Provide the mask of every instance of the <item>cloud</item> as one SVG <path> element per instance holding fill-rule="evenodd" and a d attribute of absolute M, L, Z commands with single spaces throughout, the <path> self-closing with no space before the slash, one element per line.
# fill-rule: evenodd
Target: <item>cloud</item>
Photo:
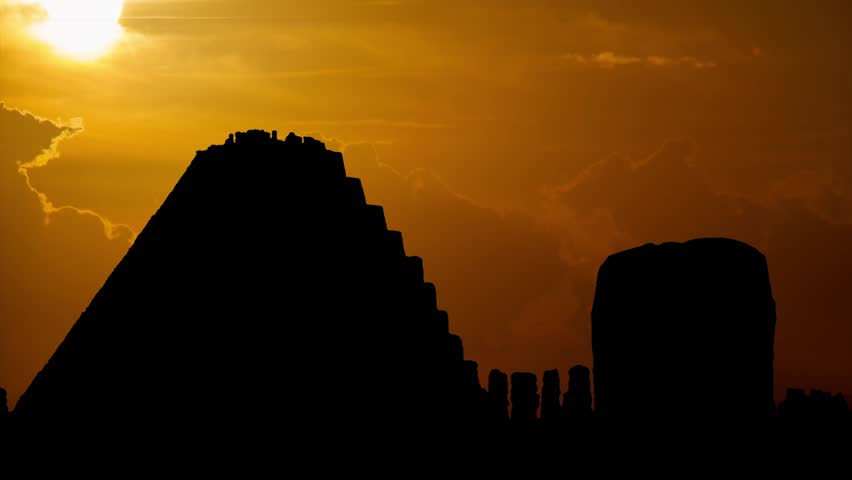
<path fill-rule="evenodd" d="M 711 60 L 701 60 L 691 56 L 684 56 L 677 58 L 658 56 L 650 56 L 645 59 L 647 64 L 658 66 L 668 66 L 685 65 L 696 69 L 713 68 L 717 66 L 716 62 Z"/>
<path fill-rule="evenodd" d="M 637 57 L 618 55 L 608 51 L 599 53 L 591 58 L 591 62 L 606 67 L 611 68 L 618 65 L 626 65 L 642 63 L 642 58 Z"/>
<path fill-rule="evenodd" d="M 74 122 L 51 121 L 25 111 L 0 105 L 0 150 L 4 164 L 0 166 L 0 300 L 0 384 L 9 390 L 10 405 L 14 403 L 59 343 L 130 245 L 131 232 L 108 221 L 97 213 L 71 207 L 57 207 L 42 193 L 30 185 L 28 173 L 34 168 L 43 167 L 56 158 L 60 142 L 80 132 L 80 126 Z"/>
<path fill-rule="evenodd" d="M 72 119 L 72 126 L 62 125 L 36 116 L 28 112 L 9 107 L 0 101 L 0 110 L 13 114 L 18 114 L 42 124 L 47 123 L 55 126 L 58 134 L 50 140 L 50 145 L 29 161 L 18 161 L 17 170 L 19 174 L 23 176 L 27 187 L 38 199 L 41 205 L 44 216 L 45 223 L 49 223 L 51 215 L 64 211 L 69 211 L 80 215 L 93 217 L 102 224 L 104 233 L 108 239 L 127 238 L 131 241 L 136 238 L 136 232 L 128 225 L 121 223 L 115 223 L 93 210 L 69 205 L 56 205 L 48 198 L 47 194 L 33 186 L 29 174 L 31 169 L 46 167 L 50 160 L 58 158 L 60 154 L 58 147 L 59 143 L 76 135 L 83 131 L 82 119 Z"/>
<path fill-rule="evenodd" d="M 777 208 L 786 204 L 794 203 L 799 205 L 810 213 L 824 222 L 832 224 L 852 224 L 852 186 L 847 178 L 823 167 L 822 169 L 806 169 L 797 171 L 772 183 L 768 192 L 768 201 L 771 206 Z"/>
<path fill-rule="evenodd" d="M 310 127 L 323 126 L 321 127 L 338 126 L 359 126 L 384 127 L 404 129 L 415 129 L 436 130 L 453 128 L 453 125 L 446 123 L 434 123 L 401 119 L 397 120 L 383 119 L 374 119 L 332 120 L 291 120 L 294 124 L 305 125 Z"/>
<path fill-rule="evenodd" d="M 568 53 L 563 55 L 564 59 L 574 63 L 592 65 L 607 68 L 613 68 L 618 66 L 633 65 L 643 65 L 653 67 L 663 67 L 684 66 L 699 69 L 713 68 L 717 66 L 716 62 L 712 60 L 701 60 L 693 56 L 669 57 L 670 56 L 651 55 L 642 57 L 619 54 L 609 51 L 603 51 L 596 54 L 583 55 L 576 53 Z"/>
<path fill-rule="evenodd" d="M 727 215 L 731 207 L 711 190 L 701 172 L 691 165 L 696 146 L 689 140 L 673 140 L 667 142 L 657 151 L 646 158 L 635 161 L 623 155 L 613 154 L 589 166 L 569 182 L 550 193 L 563 220 L 572 219 L 572 224 L 564 226 L 563 230 L 572 232 L 572 236 L 584 235 L 590 226 L 595 228 L 588 238 L 605 239 L 604 244 L 609 251 L 631 246 L 631 242 L 660 241 L 704 235 L 721 228 L 718 219 Z M 551 219 L 559 216 L 550 213 Z"/>

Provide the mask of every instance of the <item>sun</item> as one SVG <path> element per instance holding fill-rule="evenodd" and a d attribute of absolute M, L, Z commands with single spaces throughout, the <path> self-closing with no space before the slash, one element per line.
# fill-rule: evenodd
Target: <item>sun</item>
<path fill-rule="evenodd" d="M 59 53 L 69 58 L 80 61 L 86 61 L 98 58 L 109 52 L 124 32 L 118 22 L 121 16 L 124 0 L 38 0 L 37 2 L 47 14 L 43 22 L 33 25 L 31 32 L 33 36 L 43 41 L 52 47 Z"/>

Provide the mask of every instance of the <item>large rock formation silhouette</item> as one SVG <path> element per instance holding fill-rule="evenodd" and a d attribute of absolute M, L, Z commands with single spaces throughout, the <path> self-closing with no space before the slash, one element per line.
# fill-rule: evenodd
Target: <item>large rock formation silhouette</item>
<path fill-rule="evenodd" d="M 283 142 L 265 131 L 251 130 L 198 153 L 181 178 L 18 403 L 13 416 L 21 431 L 62 436 L 87 431 L 77 442 L 123 442 L 154 434 L 159 440 L 223 442 L 246 442 L 261 432 L 298 437 L 303 446 L 372 432 L 359 440 L 361 446 L 368 438 L 395 439 L 394 433 L 461 427 L 486 396 L 478 383 L 476 363 L 464 361 L 461 338 L 449 334 L 447 314 L 437 308 L 436 286 L 425 282 L 422 259 L 406 255 L 401 233 L 388 230 L 382 207 L 367 204 L 360 180 L 346 176 L 342 155 L 310 137 L 301 138 L 291 133 Z"/>
<path fill-rule="evenodd" d="M 756 420 L 773 415 L 773 346 L 775 322 L 775 305 L 771 290 L 766 259 L 760 252 L 746 244 L 731 239 L 709 238 L 679 243 L 649 244 L 609 256 L 599 270 L 592 314 L 592 333 L 596 414 L 601 418 L 616 421 L 647 421 Z"/>

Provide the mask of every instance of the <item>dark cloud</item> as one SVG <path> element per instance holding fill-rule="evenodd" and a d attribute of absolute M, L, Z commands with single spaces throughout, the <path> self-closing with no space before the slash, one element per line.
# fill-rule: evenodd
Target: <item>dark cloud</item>
<path fill-rule="evenodd" d="M 688 141 L 670 141 L 648 158 L 635 162 L 623 156 L 614 155 L 589 167 L 571 184 L 558 190 L 558 197 L 564 205 L 579 206 L 581 211 L 595 209 L 608 211 L 619 231 L 627 235 L 625 240 L 654 241 L 674 240 L 719 233 L 728 228 L 733 206 L 728 201 L 715 193 L 700 172 L 689 164 L 696 148 Z"/>

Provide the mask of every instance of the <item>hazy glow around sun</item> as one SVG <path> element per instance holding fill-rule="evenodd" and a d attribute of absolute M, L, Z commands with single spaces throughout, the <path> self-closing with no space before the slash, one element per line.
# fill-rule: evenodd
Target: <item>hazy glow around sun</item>
<path fill-rule="evenodd" d="M 32 35 L 48 44 L 61 54 L 70 58 L 81 61 L 92 60 L 108 53 L 124 32 L 118 22 L 123 8 L 124 0 L 38 0 L 37 2 L 46 12 L 46 20 L 32 26 Z"/>

